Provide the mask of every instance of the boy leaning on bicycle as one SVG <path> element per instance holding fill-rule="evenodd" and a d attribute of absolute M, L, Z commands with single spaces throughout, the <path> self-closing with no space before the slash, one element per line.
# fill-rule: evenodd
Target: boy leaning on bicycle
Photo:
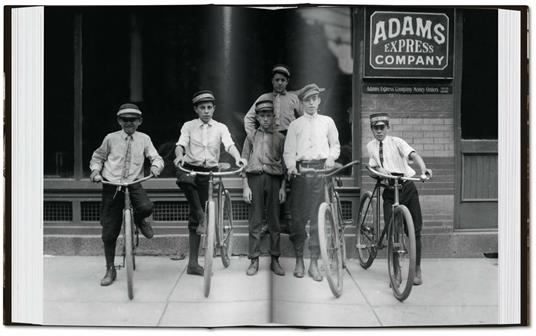
<path fill-rule="evenodd" d="M 163 160 L 157 152 L 149 136 L 141 132 L 137 132 L 137 128 L 142 124 L 142 111 L 134 104 L 127 103 L 120 106 L 117 117 L 121 130 L 106 135 L 100 147 L 95 150 L 90 161 L 90 181 L 99 182 L 104 179 L 111 182 L 126 183 L 134 181 L 143 176 L 143 164 L 146 157 L 151 161 L 151 172 L 155 177 L 159 175 L 164 166 Z M 116 193 L 117 187 L 103 184 L 102 189 L 101 222 L 106 264 L 106 273 L 100 284 L 106 286 L 111 285 L 116 278 L 116 271 L 114 265 L 116 242 L 122 226 L 122 213 L 124 202 L 124 193 Z M 134 222 L 146 238 L 152 238 L 153 231 L 149 223 L 145 222 L 146 217 L 150 216 L 153 210 L 153 205 L 140 183 L 135 183 L 130 188 L 130 193 L 134 214 Z"/>
<path fill-rule="evenodd" d="M 181 163 L 186 169 L 205 172 L 218 170 L 218 166 L 220 154 L 220 146 L 223 144 L 226 151 L 234 157 L 237 166 L 246 165 L 247 161 L 241 158 L 229 132 L 227 126 L 214 120 L 213 116 L 216 107 L 214 94 L 210 91 L 204 90 L 194 94 L 192 100 L 193 108 L 198 118 L 185 123 L 182 128 L 179 139 L 176 144 L 174 164 L 177 168 L 177 184 L 184 193 L 189 204 L 190 212 L 188 225 L 189 233 L 189 260 L 187 268 L 187 274 L 204 276 L 204 269 L 198 263 L 198 253 L 201 235 L 205 230 L 204 206 L 208 198 L 208 190 L 209 176 L 198 175 L 194 176 L 189 175 L 178 168 Z"/>
<path fill-rule="evenodd" d="M 412 177 L 416 173 L 409 165 L 410 162 L 415 161 L 421 171 L 421 180 L 425 180 L 432 177 L 432 171 L 427 168 L 422 158 L 407 142 L 400 138 L 387 135 L 389 130 L 389 117 L 387 113 L 379 113 L 370 115 L 370 125 L 374 138 L 367 145 L 367 149 L 369 157 L 369 166 L 383 173 L 392 174 L 402 174 L 406 177 Z M 414 285 L 422 285 L 422 274 L 420 265 L 421 259 L 421 241 L 422 217 L 418 193 L 414 182 L 410 181 L 404 181 L 399 194 L 399 203 L 405 205 L 409 210 L 413 219 L 415 232 L 416 244 L 416 273 L 413 281 Z M 389 223 L 390 218 L 394 201 L 394 192 L 392 188 L 385 188 L 382 197 L 384 201 L 383 204 L 384 218 L 385 224 Z"/>

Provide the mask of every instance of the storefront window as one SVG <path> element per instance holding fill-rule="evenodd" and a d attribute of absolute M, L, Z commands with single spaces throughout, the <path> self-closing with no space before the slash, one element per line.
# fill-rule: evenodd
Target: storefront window
<path fill-rule="evenodd" d="M 497 86 L 498 78 L 498 39 L 497 26 L 498 22 L 496 10 L 463 10 L 463 65 L 461 107 L 462 139 L 498 139 L 498 90 Z"/>

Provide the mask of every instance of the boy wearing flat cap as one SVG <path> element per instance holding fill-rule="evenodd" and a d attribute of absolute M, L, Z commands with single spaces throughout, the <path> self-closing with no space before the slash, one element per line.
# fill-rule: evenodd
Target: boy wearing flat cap
<path fill-rule="evenodd" d="M 143 177 L 143 165 L 146 157 L 151 161 L 151 172 L 155 177 L 159 175 L 164 165 L 163 160 L 155 149 L 149 136 L 136 130 L 142 124 L 142 113 L 136 104 L 127 103 L 120 106 L 117 116 L 117 120 L 122 130 L 110 133 L 105 137 L 100 147 L 95 150 L 90 161 L 90 181 L 99 182 L 104 179 L 111 182 L 122 183 L 127 183 Z M 124 204 L 124 193 L 116 193 L 116 186 L 102 184 L 102 201 L 100 217 L 106 264 L 106 273 L 101 282 L 101 286 L 107 286 L 113 283 L 116 277 L 114 264 L 116 241 L 121 229 L 122 221 L 122 212 Z M 153 228 L 144 219 L 152 214 L 153 205 L 140 183 L 129 186 L 131 200 L 134 211 L 134 222 L 146 238 L 153 238 Z"/>
<path fill-rule="evenodd" d="M 196 175 L 195 177 L 188 176 L 178 168 L 181 163 L 186 169 L 203 172 L 212 171 L 217 171 L 220 154 L 220 146 L 223 144 L 226 151 L 234 157 L 237 166 L 246 165 L 247 161 L 241 158 L 240 154 L 235 146 L 228 129 L 225 125 L 214 120 L 213 116 L 216 107 L 213 93 L 205 89 L 194 94 L 192 100 L 194 112 L 200 117 L 185 123 L 181 129 L 179 139 L 176 144 L 175 153 L 176 157 L 174 163 L 177 168 L 177 185 L 182 189 L 189 204 L 190 211 L 188 224 L 189 234 L 189 248 L 190 252 L 187 273 L 202 276 L 204 271 L 198 263 L 198 253 L 200 241 L 200 235 L 205 232 L 205 225 L 204 206 L 208 198 L 208 186 L 209 176 Z"/>
<path fill-rule="evenodd" d="M 272 80 L 273 92 L 265 93 L 257 98 L 248 111 L 244 118 L 244 127 L 247 134 L 249 134 L 255 131 L 256 112 L 255 109 L 256 103 L 264 96 L 269 95 L 273 102 L 274 106 L 274 129 L 284 134 L 285 135 L 290 123 L 302 114 L 300 108 L 300 102 L 298 97 L 295 93 L 287 91 L 287 86 L 289 82 L 290 72 L 287 66 L 283 65 L 275 65 L 272 69 Z"/>
<path fill-rule="evenodd" d="M 280 253 L 280 240 L 279 205 L 284 202 L 286 197 L 283 158 L 284 136 L 273 129 L 274 116 L 272 94 L 264 94 L 255 105 L 257 119 L 260 125 L 254 132 L 249 134 L 244 143 L 242 155 L 248 162 L 243 180 L 243 198 L 246 203 L 251 204 L 249 220 L 249 250 L 248 257 L 251 261 L 246 273 L 251 276 L 257 273 L 259 265 L 260 248 L 264 209 L 266 208 L 268 228 L 270 238 L 271 270 L 277 275 L 283 276 L 285 273 L 278 260 Z"/>
<path fill-rule="evenodd" d="M 432 171 L 427 168 L 422 158 L 407 142 L 400 138 L 387 135 L 390 128 L 389 123 L 389 118 L 387 113 L 379 113 L 370 115 L 370 125 L 374 138 L 367 145 L 367 149 L 369 157 L 369 166 L 381 172 L 388 174 L 400 174 L 406 177 L 412 177 L 416 173 L 408 164 L 415 161 L 419 167 L 421 173 L 420 177 L 422 181 L 429 179 L 432 175 Z M 422 274 L 420 265 L 421 261 L 421 240 L 422 218 L 419 197 L 415 184 L 411 181 L 405 181 L 399 193 L 399 203 L 407 206 L 413 218 L 416 242 L 416 274 L 413 283 L 416 285 L 422 285 Z M 387 228 L 392 212 L 392 205 L 394 202 L 394 192 L 392 188 L 385 188 L 382 195 L 383 201 L 384 218 Z"/>
<path fill-rule="evenodd" d="M 323 200 L 324 193 L 323 179 L 317 176 L 301 175 L 296 175 L 302 167 L 319 169 L 332 168 L 340 153 L 340 147 L 337 129 L 334 122 L 330 117 L 317 114 L 321 100 L 319 95 L 324 89 L 319 87 L 315 84 L 309 84 L 300 91 L 300 98 L 305 114 L 290 124 L 287 135 L 284 148 L 284 158 L 289 176 L 295 176 L 291 186 L 291 207 L 292 221 L 290 229 L 290 239 L 294 245 L 296 256 L 296 264 L 294 272 L 294 276 L 301 278 L 304 274 L 303 247 L 307 236 L 305 228 L 307 221 L 310 220 L 310 236 L 309 247 L 311 258 L 308 274 L 316 281 L 322 281 L 322 276 L 318 269 L 317 261 L 320 255 L 317 226 L 318 208 Z"/>

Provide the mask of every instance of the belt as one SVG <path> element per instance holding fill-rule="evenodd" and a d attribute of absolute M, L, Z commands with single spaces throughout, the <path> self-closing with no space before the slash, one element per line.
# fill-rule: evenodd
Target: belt
<path fill-rule="evenodd" d="M 302 160 L 297 162 L 297 163 L 300 167 L 309 168 L 323 168 L 326 159 L 322 159 L 318 160 Z"/>
<path fill-rule="evenodd" d="M 218 166 L 210 167 L 196 166 L 185 162 L 184 167 L 187 169 L 195 171 L 204 172 L 212 171 L 216 171 L 218 170 Z"/>

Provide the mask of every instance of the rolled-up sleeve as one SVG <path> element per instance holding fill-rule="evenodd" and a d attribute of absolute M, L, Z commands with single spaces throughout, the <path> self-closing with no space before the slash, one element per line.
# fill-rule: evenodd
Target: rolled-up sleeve
<path fill-rule="evenodd" d="M 230 148 L 234 145 L 234 141 L 233 141 L 230 133 L 226 125 L 220 124 L 221 130 L 220 129 L 221 135 L 221 140 L 223 144 L 226 151 L 229 152 Z"/>
<path fill-rule="evenodd" d="M 283 156 L 286 166 L 289 171 L 296 167 L 296 124 L 292 122 L 288 129 L 287 134 L 285 139 Z"/>
<path fill-rule="evenodd" d="M 161 172 L 164 167 L 164 162 L 162 158 L 158 153 L 149 137 L 147 137 L 145 141 L 146 141 L 144 148 L 144 154 L 150 161 L 152 166 L 154 166 Z"/>
<path fill-rule="evenodd" d="M 109 136 L 106 136 L 103 141 L 101 145 L 93 152 L 89 167 L 91 171 L 92 171 L 96 170 L 100 172 L 102 170 L 104 162 L 105 162 L 108 156 L 110 147 L 109 144 Z"/>
<path fill-rule="evenodd" d="M 333 120 L 329 119 L 328 133 L 329 151 L 330 152 L 329 156 L 334 160 L 335 160 L 339 157 L 340 153 L 340 147 L 338 131 Z"/>

